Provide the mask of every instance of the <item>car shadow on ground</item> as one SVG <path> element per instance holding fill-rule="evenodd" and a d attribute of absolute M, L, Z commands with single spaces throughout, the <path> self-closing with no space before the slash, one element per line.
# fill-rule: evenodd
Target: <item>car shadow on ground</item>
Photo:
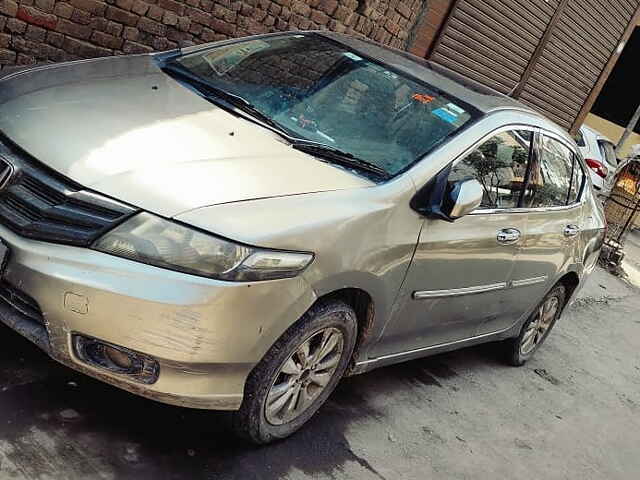
<path fill-rule="evenodd" d="M 362 375 L 343 380 L 328 402 L 306 427 L 289 439 L 266 447 L 253 447 L 234 438 L 230 430 L 231 414 L 173 407 L 140 398 L 77 373 L 53 361 L 26 340 L 4 326 L 0 326 L 0 446 L 3 440 L 14 447 L 9 453 L 3 452 L 14 465 L 28 462 L 34 478 L 39 473 L 57 476 L 46 459 L 39 459 L 38 446 L 28 439 L 38 436 L 50 436 L 54 450 L 73 470 L 58 473 L 66 478 L 81 478 L 89 472 L 110 471 L 118 478 L 176 478 L 277 479 L 296 469 L 310 476 L 321 473 L 328 475 L 339 473 L 346 462 L 356 462 L 369 471 L 371 478 L 383 478 L 369 463 L 351 450 L 346 433 L 351 424 L 367 420 L 384 422 L 385 411 L 371 406 L 369 395 L 397 395 L 405 391 L 409 396 L 415 385 L 437 388 L 457 375 L 456 370 L 493 368 L 500 363 L 495 346 L 486 345 L 387 367 Z"/>

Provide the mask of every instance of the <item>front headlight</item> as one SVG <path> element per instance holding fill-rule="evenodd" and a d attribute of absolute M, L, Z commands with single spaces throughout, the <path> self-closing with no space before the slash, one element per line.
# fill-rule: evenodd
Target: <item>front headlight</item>
<path fill-rule="evenodd" d="M 218 279 L 232 281 L 254 281 L 293 277 L 300 273 L 313 259 L 312 253 L 279 251 L 258 248 L 237 244 L 161 218 L 148 213 L 140 213 L 104 235 L 92 245 L 93 249 L 147 264 L 178 271 Z"/>

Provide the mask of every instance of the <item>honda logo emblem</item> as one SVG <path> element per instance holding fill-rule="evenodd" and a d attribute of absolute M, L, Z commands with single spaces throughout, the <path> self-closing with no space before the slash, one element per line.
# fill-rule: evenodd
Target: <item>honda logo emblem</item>
<path fill-rule="evenodd" d="M 13 165 L 6 160 L 0 156 L 0 190 L 5 187 L 8 182 L 12 176 L 14 171 Z"/>

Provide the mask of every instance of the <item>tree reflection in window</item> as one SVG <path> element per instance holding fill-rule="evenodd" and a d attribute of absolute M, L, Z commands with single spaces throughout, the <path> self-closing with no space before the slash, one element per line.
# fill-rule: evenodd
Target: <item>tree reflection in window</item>
<path fill-rule="evenodd" d="M 532 136 L 530 131 L 506 131 L 493 137 L 478 147 L 453 167 L 449 178 L 449 182 L 473 178 L 477 180 L 482 185 L 484 192 L 481 208 L 517 208 L 524 181 Z"/>

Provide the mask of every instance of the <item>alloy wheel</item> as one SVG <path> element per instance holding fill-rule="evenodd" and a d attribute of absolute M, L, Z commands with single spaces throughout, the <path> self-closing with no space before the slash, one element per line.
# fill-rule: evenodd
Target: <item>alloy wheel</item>
<path fill-rule="evenodd" d="M 318 331 L 307 337 L 279 368 L 267 396 L 265 404 L 265 418 L 271 425 L 280 425 L 289 422 L 298 417 L 310 407 L 318 396 L 323 392 L 335 373 L 341 359 L 344 347 L 344 335 L 338 328 L 330 327 Z"/>
<path fill-rule="evenodd" d="M 551 296 L 539 307 L 533 320 L 527 326 L 520 344 L 520 354 L 527 355 L 533 351 L 543 340 L 547 332 L 551 326 L 559 308 L 559 299 L 555 296 Z"/>

